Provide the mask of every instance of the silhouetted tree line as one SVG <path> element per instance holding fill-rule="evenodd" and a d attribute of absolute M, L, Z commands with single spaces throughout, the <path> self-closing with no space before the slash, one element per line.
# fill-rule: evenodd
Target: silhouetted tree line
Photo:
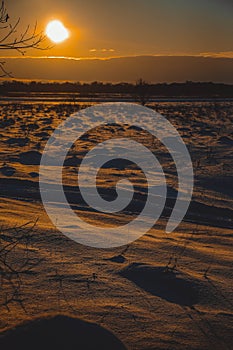
<path fill-rule="evenodd" d="M 101 93 L 108 94 L 128 94 L 143 97 L 143 99 L 148 100 L 150 96 L 167 97 L 185 96 L 188 97 L 233 97 L 233 85 L 220 83 L 206 82 L 194 82 L 188 81 L 184 83 L 167 83 L 149 84 L 141 79 L 134 84 L 125 82 L 119 83 L 105 83 L 96 81 L 91 83 L 69 82 L 36 82 L 38 81 L 25 82 L 13 80 L 9 81 L 3 81 L 0 85 L 0 94 L 5 95 L 16 92 L 25 93 L 35 92 L 66 93 L 78 93 L 85 96 Z"/>

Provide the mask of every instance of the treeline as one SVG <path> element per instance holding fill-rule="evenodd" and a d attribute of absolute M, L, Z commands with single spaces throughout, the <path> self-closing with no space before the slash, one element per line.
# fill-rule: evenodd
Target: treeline
<path fill-rule="evenodd" d="M 146 94 L 147 96 L 174 97 L 178 96 L 218 97 L 233 97 L 233 85 L 223 84 L 224 83 L 202 82 L 194 82 L 188 81 L 184 83 L 166 83 L 150 84 L 140 79 L 135 84 L 122 82 L 123 83 L 112 83 L 94 82 L 90 83 L 70 82 L 36 82 L 38 81 L 25 82 L 13 80 L 14 81 L 3 81 L 0 85 L 0 94 L 5 95 L 12 93 L 34 93 L 38 92 L 51 93 L 78 93 L 81 95 L 86 95 L 98 93 L 111 94 Z"/>

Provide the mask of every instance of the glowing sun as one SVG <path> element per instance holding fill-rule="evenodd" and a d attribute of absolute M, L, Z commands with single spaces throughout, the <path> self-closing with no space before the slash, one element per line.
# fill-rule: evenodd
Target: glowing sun
<path fill-rule="evenodd" d="M 49 39 L 55 43 L 59 43 L 64 41 L 65 40 L 69 37 L 69 31 L 65 27 L 61 21 L 57 20 L 52 20 L 54 21 L 50 21 L 46 27 L 46 28 L 45 32 Z"/>

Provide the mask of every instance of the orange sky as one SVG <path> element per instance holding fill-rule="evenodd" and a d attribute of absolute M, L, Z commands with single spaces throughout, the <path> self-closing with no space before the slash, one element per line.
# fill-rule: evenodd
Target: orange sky
<path fill-rule="evenodd" d="M 200 81 L 233 82 L 232 71 L 233 73 L 232 61 L 220 58 L 233 58 L 233 23 L 232 19 L 233 11 L 233 4 L 232 0 L 101 0 L 48 0 L 44 2 L 40 0 L 20 0 L 14 1 L 6 0 L 5 3 L 10 17 L 8 23 L 13 25 L 20 17 L 20 22 L 15 35 L 19 37 L 29 23 L 31 30 L 37 21 L 38 29 L 45 33 L 45 28 L 50 21 L 55 19 L 60 20 L 69 31 L 70 37 L 62 43 L 55 44 L 48 50 L 27 49 L 24 56 L 14 50 L 0 50 L 0 58 L 6 62 L 7 71 L 12 72 L 13 78 L 22 79 L 78 80 L 85 81 L 95 80 L 114 81 L 133 81 L 140 77 L 153 82 L 194 80 Z M 145 59 L 123 60 L 127 57 L 138 57 L 140 56 L 190 56 L 212 58 L 219 58 L 218 63 L 217 61 L 173 59 L 168 61 L 164 58 L 156 60 Z M 95 61 L 95 58 L 108 60 L 106 63 Z M 47 57 L 60 57 L 60 59 L 49 61 Z M 122 60 L 109 60 L 118 57 Z M 2 34 L 4 30 L 0 29 L 0 39 Z M 49 39 L 46 45 L 52 45 Z M 16 57 L 21 59 L 8 59 Z M 80 63 L 79 59 L 86 61 Z"/>
<path fill-rule="evenodd" d="M 38 56 L 42 55 L 78 57 L 102 57 L 144 55 L 175 55 L 179 54 L 186 55 L 198 55 L 203 53 L 210 55 L 232 56 L 233 48 L 233 23 L 232 19 L 233 11 L 233 4 L 231 0 L 151 0 L 120 0 L 116 1 L 106 0 L 47 0 L 43 2 L 39 0 L 30 1 L 26 0 L 8 1 L 6 3 L 10 17 L 10 21 L 14 22 L 18 17 L 22 18 L 19 33 L 28 23 L 33 24 L 37 21 L 39 29 L 44 30 L 48 22 L 53 19 L 60 19 L 70 31 L 71 35 L 68 40 L 55 46 L 47 52 L 42 52 L 30 49 L 26 54 Z M 10 51 L 0 52 L 1 56 L 13 56 L 18 54 Z"/>

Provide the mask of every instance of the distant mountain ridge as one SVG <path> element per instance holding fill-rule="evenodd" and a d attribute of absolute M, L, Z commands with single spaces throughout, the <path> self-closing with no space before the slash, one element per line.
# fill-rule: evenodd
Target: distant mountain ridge
<path fill-rule="evenodd" d="M 44 58 L 33 58 L 29 57 L 21 58 L 4 58 L 6 70 L 12 72 L 14 79 L 41 80 L 51 80 L 74 81 L 89 82 L 93 81 L 114 82 L 134 82 L 140 78 L 152 83 L 173 82 L 184 82 L 188 80 L 196 82 L 215 82 L 233 84 L 233 58 L 188 56 L 136 56 L 134 57 L 124 57 L 104 59 L 88 59 Z"/>

